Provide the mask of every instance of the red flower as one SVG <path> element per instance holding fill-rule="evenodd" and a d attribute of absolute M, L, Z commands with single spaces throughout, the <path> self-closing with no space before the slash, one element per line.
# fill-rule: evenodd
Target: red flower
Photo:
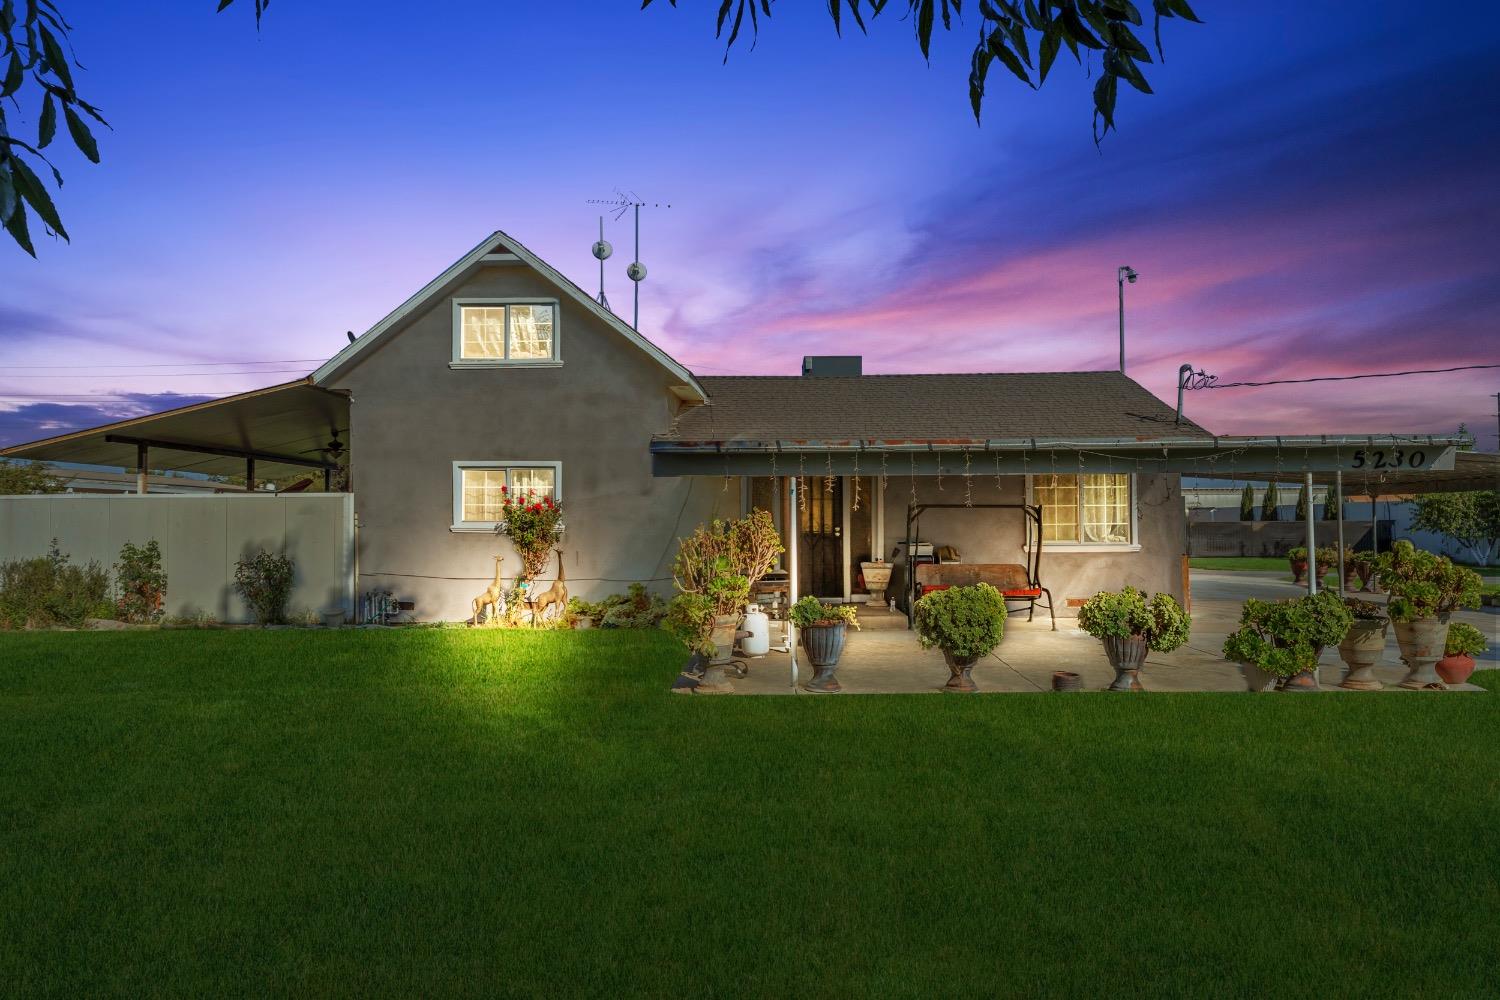
<path fill-rule="evenodd" d="M 504 485 L 500 486 L 501 494 L 508 493 L 508 487 Z"/>

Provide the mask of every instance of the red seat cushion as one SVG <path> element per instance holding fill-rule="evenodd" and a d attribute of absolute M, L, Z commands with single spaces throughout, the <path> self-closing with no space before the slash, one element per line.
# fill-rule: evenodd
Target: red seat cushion
<path fill-rule="evenodd" d="M 1041 596 L 1042 592 L 1041 588 L 1024 588 L 1022 589 L 1009 589 L 1002 591 L 1002 596 L 1008 598 L 1036 598 Z"/>
<path fill-rule="evenodd" d="M 949 589 L 951 585 L 942 584 L 938 585 L 933 585 L 925 584 L 920 587 L 923 595 L 936 591 L 941 591 Z"/>

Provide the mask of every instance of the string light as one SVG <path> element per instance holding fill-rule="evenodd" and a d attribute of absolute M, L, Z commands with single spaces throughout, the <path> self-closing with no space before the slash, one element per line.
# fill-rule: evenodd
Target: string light
<path fill-rule="evenodd" d="M 859 452 L 856 448 L 853 458 L 853 490 L 852 511 L 857 513 L 860 509 L 860 498 L 861 500 L 860 483 Z"/>
<path fill-rule="evenodd" d="M 916 484 L 915 452 L 909 453 L 910 465 L 910 473 L 909 478 L 911 493 L 911 503 L 913 507 L 918 503 Z"/>
<path fill-rule="evenodd" d="M 964 466 L 965 494 L 964 503 L 966 507 L 973 507 L 972 488 L 972 478 L 970 469 L 971 461 L 971 457 L 969 449 L 965 448 L 963 452 L 964 462 Z"/>
<path fill-rule="evenodd" d="M 888 456 L 886 452 L 882 450 L 881 455 L 880 490 L 883 497 L 888 485 L 888 473 L 887 460 Z"/>

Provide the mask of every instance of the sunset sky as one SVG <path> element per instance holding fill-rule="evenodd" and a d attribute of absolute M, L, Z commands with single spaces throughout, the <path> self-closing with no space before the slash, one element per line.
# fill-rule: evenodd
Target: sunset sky
<path fill-rule="evenodd" d="M 1490 3 L 1444 4 L 1442 17 L 1417 17 L 1410 2 L 1255 4 L 1194 0 L 1207 24 L 1165 23 L 1166 63 L 1149 69 L 1154 97 L 1121 88 L 1118 131 L 1096 149 L 1090 133 L 1090 79 L 1064 55 L 1039 93 L 994 70 L 982 128 L 971 119 L 965 85 L 973 27 L 937 36 L 929 67 L 897 10 L 839 40 L 821 3 L 781 2 L 758 40 L 723 59 L 709 0 L 564 2 L 280 0 L 257 32 L 248 0 L 217 16 L 212 1 L 122 4 L 69 2 L 82 93 L 111 119 L 98 167 L 67 151 L 59 204 L 74 243 L 39 240 L 39 262 L 0 245 L 0 442 L 14 442 L 299 376 L 375 322 L 493 229 L 505 229 L 592 292 L 598 199 L 622 187 L 671 206 L 644 215 L 642 332 L 699 373 L 795 373 L 803 353 L 862 353 L 866 372 L 1013 371 L 1114 368 L 1116 361 L 1115 266 L 1132 264 L 1142 277 L 1128 292 L 1128 372 L 1170 401 L 1178 365 L 1188 361 L 1229 381 L 1500 363 L 1500 71 L 1490 49 L 1498 20 Z M 1450 432 L 1465 421 L 1493 451 L 1500 370 L 1382 380 L 1193 393 L 1188 414 L 1221 433 Z M 610 220 L 609 296 L 629 318 L 629 227 Z"/>

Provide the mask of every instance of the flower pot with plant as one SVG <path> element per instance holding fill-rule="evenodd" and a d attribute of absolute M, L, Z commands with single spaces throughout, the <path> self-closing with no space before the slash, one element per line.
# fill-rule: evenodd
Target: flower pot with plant
<path fill-rule="evenodd" d="M 1293 578 L 1294 584 L 1303 582 L 1308 566 L 1308 550 L 1304 547 L 1299 546 L 1288 549 L 1287 556 Z"/>
<path fill-rule="evenodd" d="M 800 641 L 814 670 L 814 675 L 805 686 L 806 690 L 819 693 L 835 693 L 842 690 L 835 673 L 845 645 L 848 628 L 859 629 L 856 610 L 852 605 L 825 605 L 814 596 L 804 596 L 791 606 L 789 613 L 790 623 L 797 628 Z"/>
<path fill-rule="evenodd" d="M 1331 546 L 1318 546 L 1315 551 L 1316 570 L 1318 574 L 1318 582 L 1320 586 L 1328 574 L 1337 568 L 1339 556 L 1337 547 Z"/>
<path fill-rule="evenodd" d="M 914 604 L 914 625 L 923 648 L 940 648 L 951 675 L 943 690 L 965 693 L 978 691 L 970 673 L 976 662 L 993 651 L 1002 640 L 1006 613 L 1005 603 L 998 590 L 986 583 L 929 592 Z"/>
<path fill-rule="evenodd" d="M 1387 612 L 1395 628 L 1397 642 L 1410 673 L 1399 684 L 1407 689 L 1442 688 L 1444 683 L 1435 671 L 1435 663 L 1444 656 L 1450 613 L 1462 607 L 1477 608 L 1482 581 L 1478 573 L 1453 564 L 1450 559 L 1417 549 L 1408 540 L 1399 540 L 1378 560 L 1378 580 L 1389 595 Z"/>
<path fill-rule="evenodd" d="M 716 519 L 681 540 L 673 566 L 674 581 L 680 597 L 691 593 L 703 601 L 673 602 L 681 613 L 691 610 L 690 618 L 700 625 L 701 611 L 706 606 L 708 618 L 700 643 L 688 642 L 689 650 L 708 657 L 703 684 L 728 685 L 722 668 L 729 662 L 753 585 L 770 569 L 783 548 L 773 521 L 768 512 L 757 509 L 740 519 L 728 521 Z"/>
<path fill-rule="evenodd" d="M 1339 596 L 1329 591 L 1322 591 L 1314 595 L 1273 602 L 1251 599 L 1244 603 L 1239 628 L 1227 637 L 1223 646 L 1223 657 L 1242 665 L 1250 691 L 1265 690 L 1264 675 L 1282 678 L 1279 689 L 1292 692 L 1318 690 L 1317 667 L 1323 648 L 1341 643 L 1354 619 Z"/>
<path fill-rule="evenodd" d="M 1486 650 L 1488 643 L 1483 633 L 1475 627 L 1463 622 L 1455 622 L 1450 625 L 1444 648 L 1444 657 L 1435 663 L 1435 670 L 1445 683 L 1455 685 L 1466 683 L 1476 668 L 1475 657 Z"/>
<path fill-rule="evenodd" d="M 1078 627 L 1101 641 L 1116 676 L 1109 691 L 1143 691 L 1139 676 L 1148 652 L 1169 652 L 1182 646 L 1190 636 L 1191 618 L 1169 594 L 1157 594 L 1150 598 L 1136 588 L 1128 586 L 1118 592 L 1098 592 L 1079 609 Z"/>
<path fill-rule="evenodd" d="M 1346 598 L 1344 603 L 1352 617 L 1352 624 L 1338 647 L 1339 653 L 1348 670 L 1339 687 L 1350 690 L 1379 690 L 1384 686 L 1373 674 L 1373 669 L 1380 659 L 1385 647 L 1389 620 L 1382 606 L 1374 602 L 1353 598 Z"/>
<path fill-rule="evenodd" d="M 1358 590 L 1366 592 L 1371 590 L 1371 582 L 1375 573 L 1375 557 L 1373 553 L 1366 551 L 1356 551 L 1347 555 L 1346 570 L 1353 573 L 1358 580 L 1359 584 Z M 1352 590 L 1357 588 L 1348 587 Z"/>

